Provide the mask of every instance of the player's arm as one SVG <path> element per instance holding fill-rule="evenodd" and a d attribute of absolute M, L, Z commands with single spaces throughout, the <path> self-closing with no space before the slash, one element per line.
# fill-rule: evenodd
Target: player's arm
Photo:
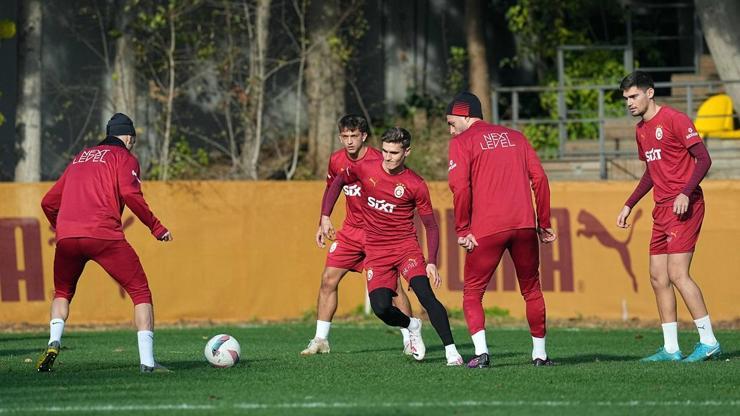
<path fill-rule="evenodd" d="M 527 171 L 533 193 L 534 191 L 537 219 L 537 229 L 540 239 L 544 243 L 550 243 L 556 240 L 556 235 L 552 227 L 551 222 L 550 191 L 548 178 L 535 151 L 526 138 L 524 139 L 527 164 Z"/>
<path fill-rule="evenodd" d="M 449 145 L 449 164 L 448 179 L 449 187 L 453 195 L 453 201 L 456 233 L 459 239 L 463 239 L 471 234 L 472 200 L 472 188 L 470 178 L 470 172 L 471 166 L 469 158 L 466 151 L 462 148 L 461 141 L 452 139 Z"/>
<path fill-rule="evenodd" d="M 119 165 L 118 173 L 119 191 L 124 203 L 134 214 L 139 220 L 149 228 L 153 236 L 161 241 L 172 241 L 172 236 L 168 229 L 161 224 L 157 217 L 153 214 L 144 198 L 139 177 L 140 173 L 140 168 L 137 160 L 133 157 L 130 157 Z"/>
<path fill-rule="evenodd" d="M 62 195 L 66 179 L 66 176 L 68 168 L 67 167 L 61 176 L 48 192 L 45 195 L 42 199 L 41 204 L 42 209 L 52 228 L 56 228 L 56 223 L 61 203 Z"/>
<path fill-rule="evenodd" d="M 436 266 L 439 246 L 439 228 L 434 215 L 428 188 L 426 183 L 422 182 L 419 190 L 415 195 L 415 206 L 425 229 L 428 259 L 427 260 L 427 275 L 435 288 L 438 288 L 441 284 L 441 277 Z"/>
<path fill-rule="evenodd" d="M 320 237 L 317 233 L 317 243 L 322 249 L 325 243 L 325 239 L 329 239 L 333 240 L 335 237 L 335 231 L 330 217 L 334 207 L 345 184 L 353 182 L 357 180 L 356 175 L 348 170 L 343 174 L 337 175 L 332 182 L 330 186 L 326 189 L 322 202 L 320 222 Z"/>
<path fill-rule="evenodd" d="M 617 218 L 617 226 L 621 228 L 629 228 L 627 221 L 632 209 L 647 192 L 653 187 L 653 182 L 642 147 L 636 133 L 636 142 L 638 153 L 638 158 L 644 162 L 645 162 L 645 171 L 637 186 L 631 195 L 625 203 Z"/>
<path fill-rule="evenodd" d="M 673 131 L 681 142 L 696 161 L 693 173 L 681 193 L 674 199 L 673 212 L 677 215 L 682 215 L 688 210 L 689 200 L 691 195 L 706 175 L 712 163 L 708 152 L 692 121 L 685 114 L 679 113 L 673 119 Z"/>

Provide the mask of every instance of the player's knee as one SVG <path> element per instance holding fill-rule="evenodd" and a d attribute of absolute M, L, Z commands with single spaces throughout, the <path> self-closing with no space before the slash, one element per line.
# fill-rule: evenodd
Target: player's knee
<path fill-rule="evenodd" d="M 673 269 L 669 268 L 668 274 L 668 278 L 672 284 L 677 285 L 683 284 L 688 279 L 690 279 L 689 275 L 687 271 L 682 269 Z"/>
<path fill-rule="evenodd" d="M 372 310 L 380 319 L 385 321 L 391 312 L 393 293 L 390 289 L 384 288 L 378 288 L 369 293 L 370 302 Z"/>
<path fill-rule="evenodd" d="M 542 297 L 542 293 L 539 278 L 535 277 L 530 279 L 522 279 L 519 281 L 520 289 L 521 294 L 526 301 L 535 300 Z"/>
<path fill-rule="evenodd" d="M 320 290 L 324 292 L 333 292 L 337 290 L 339 283 L 341 279 L 341 275 L 337 275 L 337 274 L 327 270 L 322 273 L 322 277 Z"/>
<path fill-rule="evenodd" d="M 654 273 L 656 274 L 651 273 L 650 280 L 651 284 L 654 289 L 662 289 L 666 288 L 670 286 L 671 281 L 667 273 Z"/>

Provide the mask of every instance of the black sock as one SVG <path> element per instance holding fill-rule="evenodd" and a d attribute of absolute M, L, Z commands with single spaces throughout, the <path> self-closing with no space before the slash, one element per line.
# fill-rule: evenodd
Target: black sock
<path fill-rule="evenodd" d="M 422 305 L 426 310 L 432 324 L 439 336 L 445 346 L 455 344 L 453 338 L 446 309 L 439 301 L 434 294 L 430 285 L 428 277 L 424 276 L 417 276 L 410 279 L 410 285 Z"/>
<path fill-rule="evenodd" d="M 386 288 L 378 288 L 369 293 L 370 304 L 375 314 L 384 322 L 388 325 L 398 327 L 407 328 L 411 319 L 392 304 L 392 297 L 394 296 L 394 292 L 390 289 Z"/>

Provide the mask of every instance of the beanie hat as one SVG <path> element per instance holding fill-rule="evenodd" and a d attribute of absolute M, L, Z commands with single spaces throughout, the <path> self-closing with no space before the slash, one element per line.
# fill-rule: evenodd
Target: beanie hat
<path fill-rule="evenodd" d="M 112 117 L 108 122 L 106 128 L 106 134 L 113 136 L 127 135 L 136 136 L 136 133 L 134 128 L 133 121 L 126 115 L 122 113 L 115 113 Z"/>
<path fill-rule="evenodd" d="M 465 91 L 456 95 L 447 107 L 446 115 L 451 115 L 465 117 L 483 118 L 480 100 L 472 93 Z"/>

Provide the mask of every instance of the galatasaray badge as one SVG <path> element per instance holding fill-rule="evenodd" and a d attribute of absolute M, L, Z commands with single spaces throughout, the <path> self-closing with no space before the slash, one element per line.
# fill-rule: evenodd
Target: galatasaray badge
<path fill-rule="evenodd" d="M 338 245 L 338 241 L 334 241 L 331 245 L 329 249 L 329 253 L 333 253 L 336 249 Z"/>
<path fill-rule="evenodd" d="M 657 140 L 661 140 L 663 137 L 663 131 L 661 126 L 658 126 L 655 132 L 655 136 Z"/>
<path fill-rule="evenodd" d="M 394 190 L 394 195 L 396 198 L 400 198 L 404 195 L 405 191 L 405 187 L 401 184 L 398 184 Z"/>

